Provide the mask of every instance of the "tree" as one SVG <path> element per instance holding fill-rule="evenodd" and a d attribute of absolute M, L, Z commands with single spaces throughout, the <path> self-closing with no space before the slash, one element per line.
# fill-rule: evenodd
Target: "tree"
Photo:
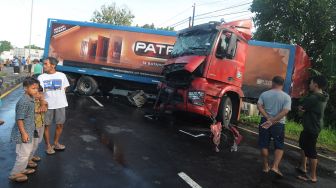
<path fill-rule="evenodd" d="M 160 30 L 174 31 L 174 27 L 168 27 L 170 26 L 166 27 L 155 27 L 154 23 L 150 24 L 146 24 L 140 27 L 145 28 Z M 137 27 L 139 27 L 138 24 Z"/>
<path fill-rule="evenodd" d="M 131 12 L 127 7 L 124 7 L 120 8 L 116 6 L 116 3 L 113 3 L 109 5 L 102 5 L 100 11 L 95 10 L 91 19 L 91 21 L 99 23 L 104 23 L 118 25 L 127 25 L 127 26 L 131 25 L 134 16 Z"/>
<path fill-rule="evenodd" d="M 43 50 L 43 48 L 33 45 L 30 45 L 30 48 L 33 49 Z M 24 48 L 29 49 L 29 45 L 25 46 L 24 47 Z"/>
<path fill-rule="evenodd" d="M 2 53 L 4 51 L 10 51 L 8 50 L 13 49 L 13 47 L 9 41 L 3 40 L 4 41 L 0 41 L 0 53 Z"/>

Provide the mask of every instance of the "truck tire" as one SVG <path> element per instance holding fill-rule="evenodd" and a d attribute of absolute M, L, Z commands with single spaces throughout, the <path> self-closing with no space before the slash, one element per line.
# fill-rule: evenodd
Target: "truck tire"
<path fill-rule="evenodd" d="M 77 83 L 77 87 L 76 88 L 79 94 L 89 96 L 93 94 L 97 91 L 98 87 L 98 85 L 95 79 L 89 76 L 81 76 Z"/>
<path fill-rule="evenodd" d="M 233 111 L 233 107 L 232 102 L 229 96 L 224 96 L 221 101 L 221 103 L 219 109 L 218 117 L 218 121 L 222 121 L 221 122 L 224 127 L 228 127 L 228 126 L 230 123 L 232 117 Z"/>
<path fill-rule="evenodd" d="M 73 92 L 76 87 L 77 78 L 74 76 L 70 74 L 66 74 L 67 80 L 68 78 L 69 85 L 66 90 L 66 93 L 69 93 Z"/>

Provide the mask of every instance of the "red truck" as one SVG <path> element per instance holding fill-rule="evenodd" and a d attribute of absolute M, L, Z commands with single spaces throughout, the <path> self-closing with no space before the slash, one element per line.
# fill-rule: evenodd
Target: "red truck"
<path fill-rule="evenodd" d="M 171 57 L 168 61 L 163 70 L 164 79 L 159 86 L 160 90 L 160 95 L 156 108 L 188 112 L 204 116 L 211 117 L 225 126 L 239 119 L 240 111 L 243 100 L 256 101 L 262 92 L 270 88 L 272 77 L 276 75 L 284 76 L 285 80 L 284 91 L 291 95 L 295 99 L 307 91 L 306 82 L 309 75 L 308 70 L 310 63 L 308 56 L 300 46 L 249 40 L 251 39 L 251 28 L 252 24 L 250 20 L 242 20 L 229 23 L 211 22 L 182 30 L 177 35 L 177 39 L 172 52 Z"/>

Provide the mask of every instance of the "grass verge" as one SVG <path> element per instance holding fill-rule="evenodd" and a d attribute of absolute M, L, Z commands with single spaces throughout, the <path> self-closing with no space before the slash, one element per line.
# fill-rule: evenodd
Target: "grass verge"
<path fill-rule="evenodd" d="M 323 128 L 318 138 L 317 145 L 319 147 L 321 147 L 327 149 L 331 151 L 336 152 L 336 130 L 325 128 Z M 286 124 L 285 133 L 285 137 L 289 139 L 297 141 L 299 140 L 299 136 L 303 128 L 301 124 L 291 121 L 287 121 Z M 260 116 L 249 116 L 242 114 L 239 121 L 250 124 L 254 127 L 257 128 L 260 121 Z"/>

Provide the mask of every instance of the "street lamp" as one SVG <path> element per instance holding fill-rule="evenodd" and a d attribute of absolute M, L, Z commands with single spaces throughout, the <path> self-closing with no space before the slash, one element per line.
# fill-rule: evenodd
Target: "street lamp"
<path fill-rule="evenodd" d="M 32 25 L 33 11 L 33 0 L 30 2 L 32 2 L 31 5 L 31 12 L 30 25 L 30 29 L 29 44 L 29 56 L 30 58 L 31 48 L 31 41 L 32 29 Z"/>

